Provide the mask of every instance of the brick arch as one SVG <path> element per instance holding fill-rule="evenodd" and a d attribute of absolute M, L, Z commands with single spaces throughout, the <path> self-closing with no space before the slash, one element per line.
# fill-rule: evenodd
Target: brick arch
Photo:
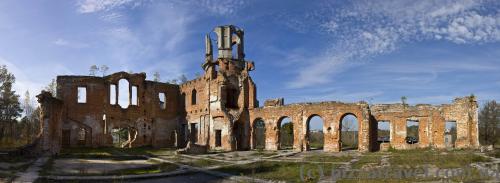
<path fill-rule="evenodd" d="M 282 124 L 282 122 L 285 118 L 289 118 L 292 123 L 294 122 L 294 121 L 291 116 L 292 115 L 284 115 L 280 116 L 276 122 L 276 126 L 278 130 L 281 126 Z"/>
<path fill-rule="evenodd" d="M 275 137 L 277 143 L 277 149 L 281 149 L 281 128 L 283 124 L 284 123 L 282 123 L 284 119 L 289 118 L 291 123 L 293 124 L 292 133 L 292 148 L 295 148 L 296 140 L 297 139 L 296 135 L 297 127 L 298 123 L 296 119 L 295 121 L 291 115 L 281 115 L 276 122 L 276 125 L 273 127 L 277 130 L 273 130 L 276 132 Z"/>
<path fill-rule="evenodd" d="M 263 123 L 264 127 L 264 148 L 266 148 L 267 134 L 266 134 L 268 130 L 268 125 L 264 119 L 260 117 L 256 118 L 251 122 L 250 130 L 251 128 L 251 147 L 252 149 L 256 149 L 257 147 L 257 135 L 256 126 L 255 126 L 257 122 L 261 121 Z"/>
<path fill-rule="evenodd" d="M 341 142 L 342 134 L 342 122 L 344 119 L 346 117 L 350 115 L 354 116 L 356 119 L 358 133 L 357 131 L 357 149 L 359 149 L 360 144 L 362 135 L 360 135 L 361 127 L 361 121 L 359 117 L 357 116 L 362 116 L 358 114 L 358 115 L 354 112 L 344 112 L 338 119 L 337 136 L 339 151 L 342 151 L 342 146 Z"/>
<path fill-rule="evenodd" d="M 314 114 L 310 114 L 307 118 L 305 126 L 306 147 L 305 149 L 308 150 L 310 150 L 310 139 L 311 141 L 310 132 L 310 125 L 311 119 L 315 117 L 319 117 L 322 121 L 323 142 L 323 151 L 326 143 L 325 139 L 326 135 L 324 134 L 326 134 L 325 130 L 324 130 L 327 125 L 327 122 L 324 117 L 316 113 L 312 113 Z"/>
<path fill-rule="evenodd" d="M 321 115 L 315 113 L 310 115 L 307 117 L 306 123 L 306 127 L 309 127 L 310 123 L 310 121 L 313 117 L 317 117 L 321 118 L 324 124 L 322 125 L 325 126 L 325 118 Z M 308 128 L 307 130 L 309 130 Z"/>

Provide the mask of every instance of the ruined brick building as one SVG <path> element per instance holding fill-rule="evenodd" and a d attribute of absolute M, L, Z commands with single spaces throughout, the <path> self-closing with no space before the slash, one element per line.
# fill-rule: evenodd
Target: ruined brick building
<path fill-rule="evenodd" d="M 184 148 L 189 142 L 210 150 L 221 150 L 228 151 L 252 149 L 256 147 L 256 125 L 264 129 L 264 148 L 268 150 L 276 150 L 280 148 L 280 129 L 283 118 L 289 118 L 293 124 L 293 149 L 297 151 L 305 151 L 310 149 L 309 138 L 309 125 L 311 117 L 318 116 L 323 119 L 324 151 L 336 152 L 342 150 L 341 136 L 342 120 L 346 115 L 356 116 L 358 129 L 358 151 L 376 151 L 390 146 L 397 149 L 404 149 L 422 147 L 444 148 L 450 146 L 445 143 L 445 122 L 452 122 L 456 124 L 456 139 L 450 147 L 467 148 L 475 148 L 479 146 L 477 104 L 474 97 L 456 98 L 453 103 L 435 106 L 431 105 L 381 104 L 370 105 L 364 102 L 354 103 L 330 102 L 289 104 L 285 105 L 283 99 L 267 100 L 264 106 L 258 106 L 256 86 L 249 74 L 254 68 L 254 63 L 245 59 L 244 48 L 244 31 L 234 26 L 220 26 L 215 28 L 217 53 L 217 58 L 213 59 L 212 40 L 206 35 L 206 58 L 202 66 L 204 73 L 200 77 L 179 85 L 146 80 L 146 74 L 119 72 L 104 77 L 86 76 L 57 76 L 57 98 L 46 91 L 37 96 L 42 107 L 43 131 L 38 145 L 42 150 L 57 153 L 60 148 L 81 146 L 97 147 L 118 145 L 122 147 L 134 147 L 143 146 Z M 386 142 L 378 142 L 377 137 L 377 126 L 380 121 L 388 122 L 390 126 L 390 139 Z M 408 121 L 418 122 L 418 143 L 412 144 L 406 143 Z"/>

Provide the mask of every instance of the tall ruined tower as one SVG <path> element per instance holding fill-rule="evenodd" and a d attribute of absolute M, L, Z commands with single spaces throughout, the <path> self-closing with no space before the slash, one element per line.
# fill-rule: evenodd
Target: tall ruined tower
<path fill-rule="evenodd" d="M 205 60 L 202 67 L 205 72 L 203 77 L 190 81 L 185 84 L 181 85 L 181 96 L 191 93 L 192 98 L 194 92 L 202 100 L 200 104 L 186 106 L 186 119 L 188 124 L 190 135 L 190 141 L 199 145 L 207 145 L 209 149 L 222 150 L 229 150 L 248 149 L 250 145 L 249 139 L 250 135 L 249 114 L 249 108 L 254 108 L 258 106 L 256 98 L 256 88 L 249 74 L 254 68 L 253 62 L 245 60 L 244 45 L 244 31 L 233 25 L 217 26 L 213 31 L 217 37 L 214 41 L 210 36 L 206 34 L 205 41 L 206 50 L 205 55 Z M 216 45 L 216 57 L 214 60 L 214 54 L 213 45 Z"/>

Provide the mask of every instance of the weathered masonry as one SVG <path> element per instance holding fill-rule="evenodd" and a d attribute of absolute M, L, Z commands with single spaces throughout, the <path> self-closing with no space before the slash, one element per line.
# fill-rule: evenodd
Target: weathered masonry
<path fill-rule="evenodd" d="M 202 65 L 204 75 L 180 85 L 145 80 L 147 74 L 119 72 L 104 77 L 86 76 L 57 76 L 57 98 L 44 91 L 38 97 L 42 107 L 43 127 L 41 137 L 37 142 L 40 150 L 56 153 L 62 148 L 79 146 L 94 147 L 112 146 L 129 147 L 147 146 L 184 148 L 188 152 L 194 146 L 210 150 L 218 150 L 231 151 L 257 148 L 258 135 L 265 139 L 262 145 L 265 150 L 276 150 L 281 148 L 280 132 L 284 118 L 293 124 L 292 139 L 292 148 L 296 151 L 310 151 L 310 122 L 313 117 L 320 117 L 323 121 L 323 151 L 337 152 L 342 150 L 342 120 L 348 116 L 354 116 L 357 129 L 357 150 L 362 151 L 375 151 L 389 148 L 404 149 L 429 147 L 438 148 L 478 148 L 478 126 L 477 103 L 474 97 L 456 98 L 453 103 L 434 106 L 430 105 L 382 104 L 370 105 L 364 102 L 354 103 L 329 102 L 292 104 L 284 105 L 284 99 L 267 100 L 262 108 L 256 98 L 256 86 L 249 74 L 254 68 L 254 63 L 245 59 L 244 48 L 244 33 L 242 29 L 230 25 L 216 27 L 214 31 L 217 35 L 217 58 L 214 58 L 211 38 L 207 35 L 205 41 L 206 48 L 205 59 Z M 381 138 L 377 127 L 381 122 L 388 125 L 388 136 Z M 456 132 L 453 142 L 445 129 L 448 123 L 454 123 Z M 410 129 L 416 132 L 410 137 Z M 264 131 L 257 135 L 257 129 Z"/>

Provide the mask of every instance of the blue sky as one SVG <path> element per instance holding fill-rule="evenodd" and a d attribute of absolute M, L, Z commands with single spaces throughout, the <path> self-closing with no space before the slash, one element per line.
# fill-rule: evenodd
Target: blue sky
<path fill-rule="evenodd" d="M 369 0 L 337 1 L 318 0 L 310 1 L 218 0 L 181 1 L 127 0 L 46 0 L 31 1 L 3 0 L 0 4 L 0 63 L 7 65 L 17 78 L 16 88 L 21 94 L 28 90 L 36 94 L 57 75 L 88 75 L 90 65 L 107 65 L 111 68 L 108 73 L 120 71 L 146 72 L 151 80 L 154 72 L 160 72 L 163 82 L 184 74 L 191 78 L 202 71 L 200 65 L 203 61 L 205 35 L 218 25 L 233 24 L 245 29 L 246 58 L 255 62 L 257 69 L 251 73 L 258 87 L 258 99 L 263 103 L 266 98 L 285 97 L 285 103 L 330 100 L 353 102 L 362 100 L 372 103 L 388 103 L 399 102 L 401 96 L 407 96 L 409 104 L 424 103 L 438 104 L 451 102 L 454 97 L 475 94 L 480 101 L 500 99 L 500 2 L 493 0 L 434 0 L 425 1 L 403 0 L 393 1 L 387 0 L 373 1 Z"/>

